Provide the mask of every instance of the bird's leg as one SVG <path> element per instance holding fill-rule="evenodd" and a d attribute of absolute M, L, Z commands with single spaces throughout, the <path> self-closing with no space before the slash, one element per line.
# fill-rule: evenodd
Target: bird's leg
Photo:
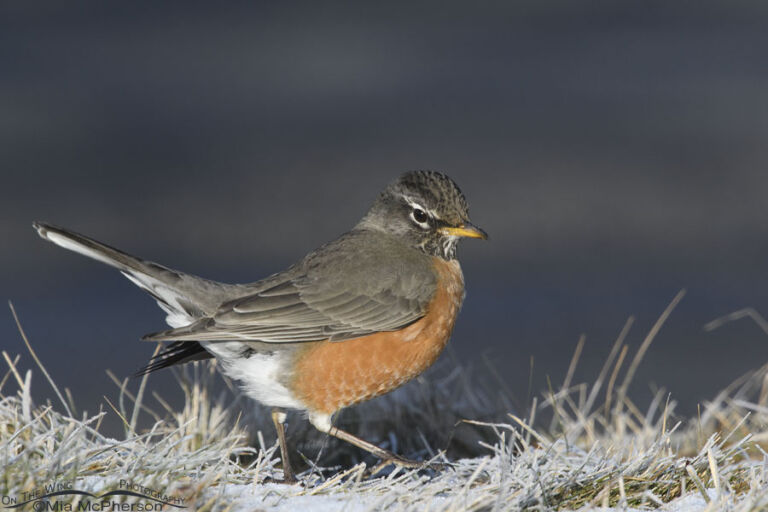
<path fill-rule="evenodd" d="M 383 461 L 373 469 L 371 474 L 375 474 L 388 465 L 393 464 L 401 467 L 412 468 L 421 468 L 427 466 L 427 463 L 411 460 L 379 447 L 375 445 L 336 427 L 331 424 L 329 415 L 310 414 L 310 422 L 319 430 L 337 438 L 347 442 L 370 453 Z"/>
<path fill-rule="evenodd" d="M 373 475 L 385 467 L 391 464 L 408 468 L 420 468 L 426 465 L 425 463 L 405 458 L 375 445 L 336 427 L 332 427 L 327 433 L 335 437 L 367 451 L 383 461 L 372 470 Z"/>
<path fill-rule="evenodd" d="M 271 416 L 276 429 L 281 452 L 281 456 L 283 469 L 283 481 L 286 483 L 295 483 L 297 480 L 293 471 L 289 458 L 285 432 L 285 427 L 286 413 L 281 409 L 277 408 L 273 408 L 271 412 Z"/>

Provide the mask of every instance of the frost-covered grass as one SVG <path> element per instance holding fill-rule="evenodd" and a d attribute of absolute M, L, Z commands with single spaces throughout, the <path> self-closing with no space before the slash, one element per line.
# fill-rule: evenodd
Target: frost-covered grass
<path fill-rule="evenodd" d="M 184 408 L 176 411 L 142 382 L 135 397 L 120 380 L 117 395 L 96 415 L 77 415 L 71 395 L 56 388 L 38 363 L 34 385 L 51 384 L 53 401 L 35 405 L 30 397 L 33 372 L 3 350 L 7 371 L 0 375 L 0 495 L 18 498 L 55 483 L 99 495 L 133 482 L 194 510 L 449 510 L 586 509 L 604 507 L 675 510 L 755 510 L 768 508 L 768 457 L 761 447 L 768 441 L 768 365 L 742 378 L 702 407 L 699 417 L 684 421 L 673 420 L 675 403 L 660 392 L 643 412 L 627 396 L 628 387 L 646 350 L 681 296 L 677 296 L 633 355 L 623 341 L 632 324 L 628 321 L 592 385 L 572 382 L 582 343 L 578 346 L 571 366 L 560 387 L 549 390 L 533 402 L 526 417 L 494 413 L 507 405 L 499 394 L 475 386 L 465 372 L 449 371 L 433 383 L 424 378 L 403 392 L 376 400 L 341 418 L 356 432 L 409 456 L 451 462 L 442 472 L 398 470 L 373 477 L 368 472 L 372 461 L 311 431 L 297 418 L 290 419 L 294 442 L 305 456 L 302 483 L 289 486 L 272 481 L 281 476 L 279 456 L 266 415 L 242 416 L 254 407 L 234 392 L 214 394 L 215 369 L 205 363 L 189 366 L 177 374 L 185 396 Z M 99 424 L 107 413 L 121 416 L 126 433 L 118 440 L 99 433 Z M 69 495 L 51 499 L 61 504 L 87 503 L 91 498 Z M 145 498 L 116 496 L 121 503 L 149 503 Z M 138 428 L 142 420 L 150 420 L 151 428 Z M 466 420 L 455 427 L 456 416 Z"/>

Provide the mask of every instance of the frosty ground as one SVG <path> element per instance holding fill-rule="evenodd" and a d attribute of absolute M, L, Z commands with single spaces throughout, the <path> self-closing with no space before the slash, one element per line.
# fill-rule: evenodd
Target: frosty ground
<path fill-rule="evenodd" d="M 275 443 L 265 441 L 267 421 L 243 420 L 243 401 L 233 392 L 213 395 L 214 367 L 197 363 L 177 374 L 186 398 L 183 408 L 174 411 L 158 394 L 148 396 L 146 380 L 133 395 L 121 380 L 116 395 L 98 414 L 76 414 L 75 399 L 52 383 L 30 345 L 24 358 L 2 351 L 7 369 L 0 380 L 0 491 L 3 507 L 31 501 L 15 510 L 52 510 L 51 505 L 78 507 L 131 482 L 189 510 L 538 510 L 569 509 L 752 510 L 768 508 L 768 456 L 762 449 L 768 438 L 768 366 L 742 377 L 703 406 L 699 417 L 678 422 L 673 399 L 661 392 L 643 412 L 627 396 L 628 387 L 651 342 L 683 294 L 677 295 L 633 355 L 624 341 L 633 323 L 629 319 L 592 384 L 572 383 L 582 344 L 577 346 L 573 362 L 561 385 L 532 401 L 527 418 L 508 414 L 491 422 L 481 409 L 493 398 L 472 388 L 461 372 L 449 372 L 450 385 L 421 381 L 409 395 L 395 394 L 370 403 L 392 421 L 375 423 L 368 431 L 379 443 L 447 466 L 439 470 L 393 470 L 372 476 L 371 461 L 329 456 L 306 457 L 300 484 L 286 485 L 274 482 L 281 477 L 279 454 Z M 450 444 L 462 448 L 441 452 L 425 431 L 461 411 L 465 428 Z M 126 433 L 119 440 L 100 434 L 99 425 L 106 414 L 119 415 Z M 55 485 L 92 494 L 66 494 L 45 499 L 49 509 L 34 504 L 47 486 Z M 35 405 L 30 397 L 32 384 L 51 387 L 50 402 Z M 110 498 L 124 504 L 158 503 L 142 496 L 114 495 Z M 151 418 L 151 428 L 139 428 L 140 418 Z M 470 401 L 477 409 L 465 408 Z"/>

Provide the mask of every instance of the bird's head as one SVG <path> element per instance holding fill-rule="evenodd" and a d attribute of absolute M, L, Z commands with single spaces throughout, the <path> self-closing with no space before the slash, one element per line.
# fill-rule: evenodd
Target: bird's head
<path fill-rule="evenodd" d="M 446 175 L 435 171 L 411 171 L 403 174 L 383 191 L 357 226 L 357 228 L 379 230 L 401 238 L 407 245 L 418 248 L 428 254 L 450 260 L 455 258 L 457 241 L 462 237 L 487 239 L 487 234 L 469 221 L 468 206 L 465 197 L 454 181 Z"/>

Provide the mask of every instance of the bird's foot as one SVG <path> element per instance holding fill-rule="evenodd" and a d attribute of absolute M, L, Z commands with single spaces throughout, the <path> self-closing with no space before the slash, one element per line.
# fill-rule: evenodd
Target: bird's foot
<path fill-rule="evenodd" d="M 304 483 L 301 480 L 297 479 L 295 475 L 291 472 L 283 472 L 282 478 L 272 477 L 267 477 L 262 480 L 262 483 L 270 483 L 290 485 L 297 484 L 297 483 L 302 484 Z"/>
<path fill-rule="evenodd" d="M 394 454 L 390 454 L 377 465 L 372 468 L 369 475 L 373 476 L 377 474 L 385 468 L 391 465 L 401 468 L 414 469 L 431 469 L 435 471 L 442 471 L 450 466 L 449 464 L 439 462 L 417 461 L 405 458 Z"/>

